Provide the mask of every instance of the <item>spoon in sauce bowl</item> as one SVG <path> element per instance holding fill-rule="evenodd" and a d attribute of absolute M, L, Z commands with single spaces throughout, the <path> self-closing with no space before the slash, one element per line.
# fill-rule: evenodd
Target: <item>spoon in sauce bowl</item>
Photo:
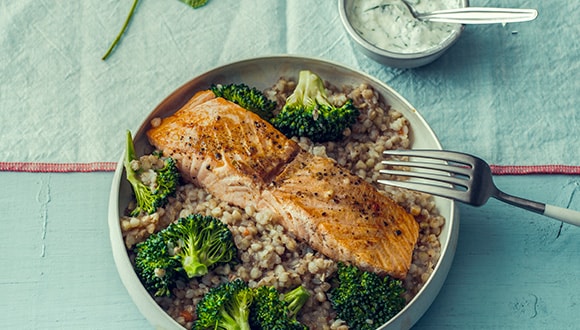
<path fill-rule="evenodd" d="M 448 9 L 429 12 L 419 12 L 406 0 L 400 0 L 408 9 L 412 16 L 419 20 L 426 21 L 452 23 L 465 24 L 491 24 L 498 23 L 503 24 L 517 22 L 522 22 L 534 20 L 538 14 L 537 10 L 533 9 L 523 9 L 480 7 L 468 7 L 453 9 Z"/>

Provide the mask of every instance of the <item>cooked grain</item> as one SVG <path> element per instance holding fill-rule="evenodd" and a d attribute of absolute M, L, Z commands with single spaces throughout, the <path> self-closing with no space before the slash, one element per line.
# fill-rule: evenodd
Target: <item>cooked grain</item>
<path fill-rule="evenodd" d="M 272 285 L 283 292 L 303 284 L 313 295 L 303 309 L 300 319 L 312 329 L 327 329 L 344 330 L 348 328 L 343 321 L 337 319 L 326 294 L 331 288 L 330 279 L 336 269 L 336 262 L 320 254 L 298 240 L 273 221 L 270 211 L 256 210 L 250 207 L 243 209 L 229 205 L 217 199 L 202 189 L 191 184 L 186 184 L 180 187 L 167 206 L 150 215 L 134 218 L 124 216 L 120 222 L 129 254 L 134 245 L 179 218 L 195 213 L 218 217 L 230 227 L 239 252 L 239 263 L 234 265 L 220 265 L 201 278 L 178 282 L 171 297 L 155 298 L 160 306 L 178 322 L 187 328 L 191 327 L 196 304 L 210 288 L 237 277 L 247 281 L 250 287 L 262 285 Z M 375 185 L 378 178 L 382 151 L 387 149 L 410 148 L 409 123 L 400 112 L 384 104 L 376 91 L 366 84 L 340 89 L 327 83 L 327 88 L 332 102 L 339 106 L 349 97 L 361 111 L 360 120 L 352 128 L 345 131 L 345 137 L 342 141 L 316 144 L 305 138 L 293 138 L 302 148 L 317 155 L 331 157 L 375 186 L 408 210 L 420 224 L 420 235 L 414 251 L 412 264 L 404 284 L 407 290 L 405 297 L 408 301 L 417 293 L 429 277 L 440 255 L 440 243 L 438 237 L 445 222 L 444 218 L 439 214 L 432 198 L 426 195 Z M 281 105 L 297 84 L 293 80 L 280 79 L 266 94 Z M 147 168 L 155 165 L 154 158 L 143 156 L 140 166 Z"/>

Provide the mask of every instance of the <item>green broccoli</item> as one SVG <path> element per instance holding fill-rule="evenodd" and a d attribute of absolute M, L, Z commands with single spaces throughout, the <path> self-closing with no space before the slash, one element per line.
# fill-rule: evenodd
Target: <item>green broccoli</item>
<path fill-rule="evenodd" d="M 229 84 L 225 85 L 215 84 L 210 87 L 210 89 L 217 97 L 221 97 L 227 100 L 235 103 L 246 109 L 255 113 L 265 120 L 269 120 L 273 116 L 273 112 L 276 106 L 275 102 L 270 100 L 259 90 L 244 84 Z"/>
<path fill-rule="evenodd" d="M 339 263 L 335 279 L 338 283 L 329 291 L 329 298 L 334 309 L 337 313 L 338 318 L 346 322 L 350 328 L 357 329 L 375 329 L 386 322 L 398 313 L 405 305 L 406 301 L 402 295 L 405 291 L 400 280 L 394 279 L 388 276 L 382 277 L 374 273 L 361 270 L 354 266 Z"/>
<path fill-rule="evenodd" d="M 142 212 L 149 214 L 154 213 L 158 208 L 163 206 L 168 202 L 168 197 L 173 195 L 177 188 L 179 181 L 179 174 L 174 159 L 169 157 L 163 159 L 163 168 L 153 168 L 152 171 L 155 172 L 155 178 L 151 184 L 145 184 L 142 179 L 140 169 L 134 169 L 132 163 L 139 160 L 136 154 L 131 132 L 127 130 L 126 149 L 124 163 L 124 167 L 126 172 L 126 176 L 132 187 L 136 199 L 137 205 L 135 209 L 131 211 L 130 216 L 137 216 Z M 157 154 L 157 157 L 161 158 L 161 154 Z"/>
<path fill-rule="evenodd" d="M 289 313 L 288 315 L 295 320 L 298 313 L 308 300 L 310 298 L 310 294 L 307 289 L 302 286 L 298 286 L 298 287 L 284 294 L 283 295 L 282 300 L 288 304 L 288 309 Z"/>
<path fill-rule="evenodd" d="M 186 276 L 190 278 L 205 275 L 210 267 L 217 263 L 230 262 L 237 253 L 237 249 L 234 243 L 232 235 L 227 226 L 217 218 L 196 214 L 181 218 L 164 229 L 151 235 L 144 241 L 135 246 L 135 271 L 147 289 L 156 296 L 169 296 L 174 283 L 178 278 Z"/>
<path fill-rule="evenodd" d="M 250 308 L 253 298 L 253 290 L 249 288 L 245 282 L 239 278 L 233 281 L 224 283 L 210 290 L 199 302 L 196 307 L 197 319 L 191 329 L 197 330 L 214 329 L 237 330 L 250 330 L 249 320 Z"/>
<path fill-rule="evenodd" d="M 206 275 L 210 268 L 217 263 L 226 263 L 231 261 L 237 254 L 237 249 L 234 242 L 232 234 L 226 225 L 220 220 L 214 217 L 195 214 L 180 219 L 170 225 L 161 232 L 163 236 L 170 246 L 174 247 L 176 252 L 175 256 L 181 264 L 181 267 L 190 278 Z"/>
<path fill-rule="evenodd" d="M 307 69 L 299 72 L 298 84 L 292 94 L 288 97 L 285 104 L 279 113 L 275 117 L 271 119 L 271 123 L 279 130 L 288 137 L 299 136 L 308 137 L 314 142 L 334 141 L 340 139 L 343 135 L 344 130 L 356 122 L 359 112 L 350 99 L 345 102 L 341 107 L 337 107 L 331 104 L 328 98 L 325 90 L 324 83 L 320 77 Z"/>
<path fill-rule="evenodd" d="M 136 255 L 135 260 L 135 269 L 138 276 L 141 280 L 146 288 L 156 296 L 169 296 L 171 291 L 176 273 L 179 266 L 179 261 L 173 258 L 169 251 L 167 244 L 161 233 L 155 233 L 150 236 L 144 241 L 136 245 L 135 250 Z"/>
<path fill-rule="evenodd" d="M 250 318 L 250 323 L 252 329 L 275 330 L 305 330 L 309 328 L 297 320 L 296 315 L 309 298 L 310 294 L 306 289 L 300 286 L 281 296 L 277 289 L 271 286 L 261 286 L 254 289 L 254 300 L 251 307 Z"/>

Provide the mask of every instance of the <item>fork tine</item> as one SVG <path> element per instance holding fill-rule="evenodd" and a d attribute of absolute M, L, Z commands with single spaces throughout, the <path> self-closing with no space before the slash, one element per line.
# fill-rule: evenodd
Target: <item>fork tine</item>
<path fill-rule="evenodd" d="M 383 152 L 383 154 L 389 156 L 409 157 L 413 160 L 406 160 L 388 159 L 381 162 L 383 165 L 422 169 L 426 171 L 406 171 L 390 169 L 385 169 L 379 170 L 379 173 L 418 179 L 422 181 L 405 181 L 381 179 L 376 182 L 383 184 L 413 190 L 469 203 L 469 193 L 472 176 L 472 171 L 475 164 L 474 160 L 468 155 L 453 152 L 438 150 L 428 150 L 413 149 L 409 150 L 388 150 Z"/>
<path fill-rule="evenodd" d="M 419 168 L 457 174 L 465 176 L 470 176 L 471 169 L 467 167 L 463 167 L 455 165 L 451 165 L 443 163 L 435 163 L 427 162 L 411 161 L 389 160 L 384 160 L 380 162 L 384 165 L 393 166 L 399 166 L 408 167 Z"/>
<path fill-rule="evenodd" d="M 406 150 L 399 149 L 395 150 L 387 150 L 383 152 L 384 155 L 395 156 L 404 156 L 422 158 L 429 158 L 433 159 L 450 161 L 454 162 L 468 165 L 473 166 L 473 161 L 471 156 L 463 153 L 440 150 L 420 149 L 414 149 Z"/>
<path fill-rule="evenodd" d="M 465 179 L 460 177 L 423 172 L 411 171 L 394 170 L 386 169 L 380 169 L 379 173 L 390 175 L 401 176 L 412 178 L 416 178 L 429 180 L 438 182 L 451 184 L 463 187 L 467 189 L 469 182 Z M 429 184 L 428 182 L 424 184 Z"/>
<path fill-rule="evenodd" d="M 411 168 L 415 167 L 424 169 L 416 171 L 404 171 L 393 169 L 387 169 L 379 170 L 379 173 L 408 177 L 409 181 L 398 181 L 396 177 L 392 179 L 378 179 L 377 183 L 412 190 L 459 201 L 476 206 L 484 205 L 491 196 L 503 202 L 559 220 L 575 225 L 580 225 L 579 218 L 580 212 L 541 203 L 507 194 L 499 190 L 494 184 L 492 171 L 486 161 L 478 157 L 467 154 L 449 151 L 435 150 L 395 150 L 383 151 L 384 155 L 391 156 L 408 157 L 413 160 L 409 162 L 397 160 L 383 161 L 381 164 Z M 451 175 L 457 171 L 463 171 L 463 175 L 457 176 Z M 448 175 L 443 175 L 443 171 L 451 169 L 451 173 L 447 172 Z"/>
<path fill-rule="evenodd" d="M 463 192 L 464 191 L 457 190 L 452 187 L 448 187 L 436 185 L 432 185 L 421 182 L 401 181 L 380 179 L 376 182 L 383 184 L 396 187 L 417 191 L 433 195 L 456 200 L 467 203 L 469 203 L 468 195 Z"/>

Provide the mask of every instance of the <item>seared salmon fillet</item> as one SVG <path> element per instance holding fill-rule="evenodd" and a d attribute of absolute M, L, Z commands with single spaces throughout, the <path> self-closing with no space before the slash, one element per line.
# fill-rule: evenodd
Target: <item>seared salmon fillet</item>
<path fill-rule="evenodd" d="M 263 201 L 268 202 L 271 208 L 282 214 L 281 224 L 289 231 L 308 242 L 315 249 L 333 259 L 352 262 L 360 268 L 381 274 L 401 278 L 406 276 L 412 260 L 412 252 L 418 237 L 418 224 L 413 217 L 397 204 L 377 191 L 372 185 L 339 165 L 332 159 L 313 155 L 304 151 L 297 155 L 275 179 L 271 188 L 263 192 Z"/>
<path fill-rule="evenodd" d="M 367 182 L 339 165 L 332 159 L 313 155 L 301 149 L 299 145 L 285 136 L 257 115 L 221 98 L 216 98 L 210 90 L 198 93 L 185 105 L 174 114 L 155 124 L 147 133 L 150 143 L 167 156 L 173 157 L 176 161 L 183 178 L 204 188 L 217 198 L 240 207 L 252 206 L 258 209 L 268 208 L 277 215 L 275 219 L 292 234 L 309 244 L 312 248 L 335 260 L 351 263 L 362 269 L 399 278 L 405 278 L 412 260 L 412 253 L 418 237 L 418 225 L 414 218 L 395 202 L 383 195 Z"/>
<path fill-rule="evenodd" d="M 270 183 L 272 179 L 301 149 L 298 145 L 273 128 L 258 116 L 222 98 L 216 98 L 210 90 L 198 93 L 185 105 L 173 115 L 162 120 L 161 126 L 151 128 L 147 133 L 150 143 L 169 156 L 175 159 L 182 177 L 201 186 L 218 198 L 241 207 L 249 205 L 256 207 L 262 190 Z"/>

